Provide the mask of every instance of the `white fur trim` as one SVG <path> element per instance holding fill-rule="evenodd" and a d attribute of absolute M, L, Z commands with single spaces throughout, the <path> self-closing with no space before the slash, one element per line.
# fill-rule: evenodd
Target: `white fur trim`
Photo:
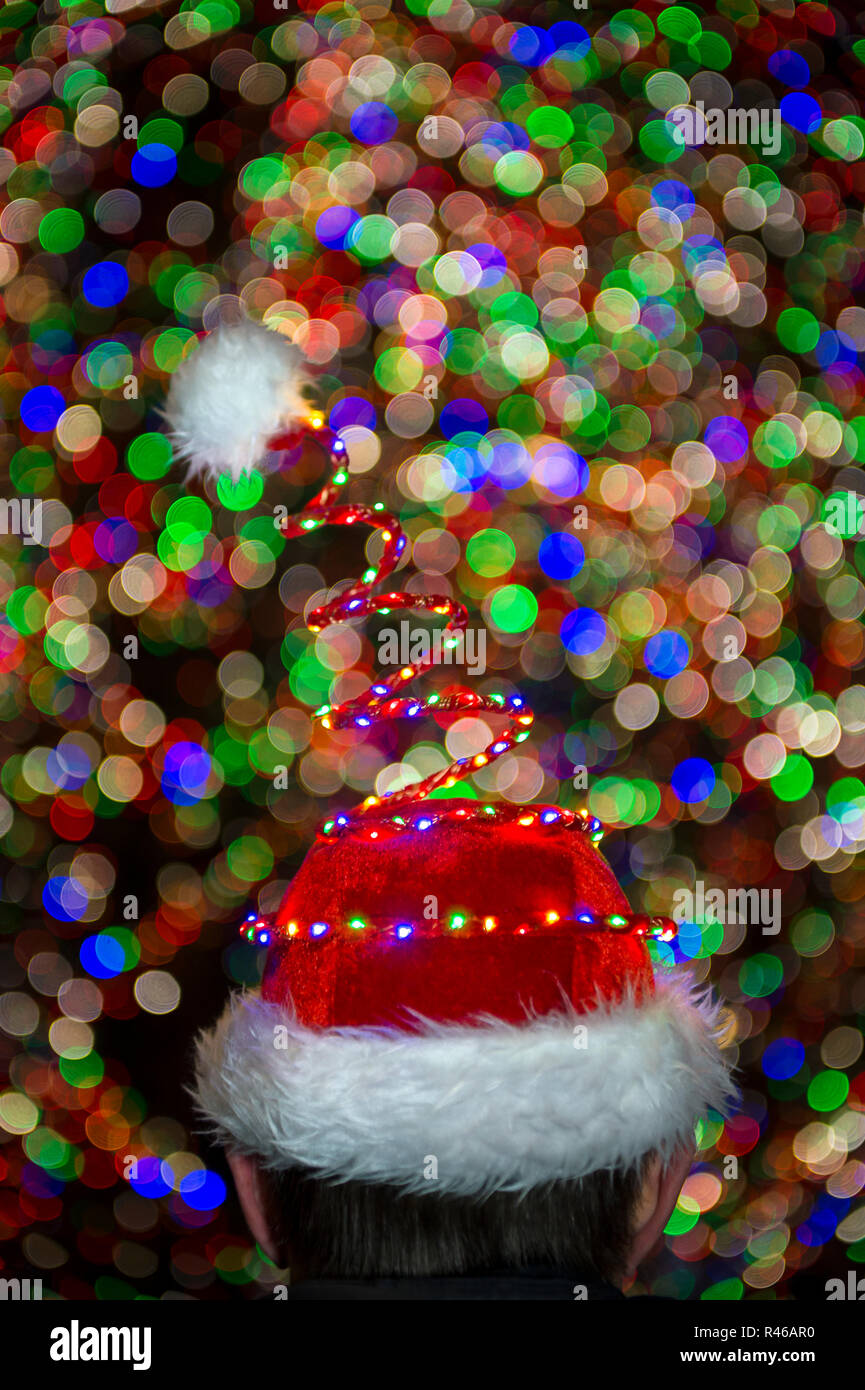
<path fill-rule="evenodd" d="M 285 1009 L 262 1002 L 258 994 L 235 995 L 217 1025 L 198 1037 L 195 1097 L 212 1133 L 226 1146 L 257 1156 L 270 1169 L 301 1166 L 323 1177 L 390 1183 L 407 1190 L 479 1195 L 495 1190 L 522 1191 L 555 1179 L 577 1178 L 601 1168 L 629 1168 L 652 1149 L 668 1155 L 710 1105 L 723 1114 L 736 1093 L 717 1041 L 719 1006 L 693 990 L 688 979 L 660 978 L 655 997 L 639 1006 L 632 1000 L 588 1014 L 565 1012 L 537 1017 L 516 1025 L 485 1018 L 467 1026 L 415 1020 L 415 1031 L 379 1028 L 309 1029 L 298 1024 Z M 429 1155 L 438 1159 L 437 1182 L 423 1177 Z M 575 1025 L 587 1025 L 586 1047 L 575 1046 Z"/>
<path fill-rule="evenodd" d="M 163 414 L 169 426 L 177 459 L 186 463 L 189 477 L 200 473 L 229 474 L 236 482 L 241 474 L 264 461 L 269 440 L 298 423 L 309 410 L 300 391 L 307 380 L 302 352 L 282 334 L 246 319 L 236 324 L 221 326 L 206 336 L 173 374 Z"/>

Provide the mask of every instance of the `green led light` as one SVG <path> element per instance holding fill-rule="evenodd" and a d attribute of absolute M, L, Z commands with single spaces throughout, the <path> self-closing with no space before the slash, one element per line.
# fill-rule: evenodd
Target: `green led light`
<path fill-rule="evenodd" d="M 83 1058 L 74 1058 L 60 1057 L 58 1064 L 58 1069 L 66 1082 L 70 1085 L 80 1089 L 91 1088 L 100 1084 L 104 1077 L 105 1068 L 103 1060 L 96 1053 L 92 1052 Z"/>
<path fill-rule="evenodd" d="M 39 631 L 42 627 L 50 601 L 32 586 L 24 585 L 11 593 L 6 603 L 6 616 L 8 621 L 15 630 L 23 636 L 31 635 Z"/>
<path fill-rule="evenodd" d="M 55 254 L 66 254 L 79 246 L 84 237 L 84 222 L 80 213 L 71 208 L 61 207 L 47 212 L 40 222 L 38 231 L 39 241 L 45 251 Z"/>
<path fill-rule="evenodd" d="M 369 264 L 385 260 L 390 254 L 398 229 L 396 223 L 390 218 L 382 214 L 373 213 L 362 217 L 352 225 L 345 238 L 345 250 L 354 254 L 361 262 Z"/>
<path fill-rule="evenodd" d="M 292 176 L 281 156 L 275 155 L 268 155 L 251 160 L 243 169 L 239 182 L 243 193 L 253 201 L 262 201 L 268 197 L 273 197 L 282 184 L 287 187 Z"/>
<path fill-rule="evenodd" d="M 226 858 L 231 872 L 245 884 L 264 880 L 272 873 L 274 862 L 273 852 L 264 839 L 259 836 L 250 835 L 238 837 L 226 850 Z"/>
<path fill-rule="evenodd" d="M 703 30 L 699 19 L 692 11 L 681 6 L 673 6 L 658 16 L 657 23 L 658 31 L 668 38 L 680 43 L 687 43 L 697 37 Z"/>
<path fill-rule="evenodd" d="M 141 149 L 150 144 L 159 144 L 166 145 L 177 153 L 183 148 L 184 140 L 184 134 L 182 126 L 176 121 L 167 117 L 159 116 L 149 121 L 140 128 L 137 140 L 138 148 Z"/>
<path fill-rule="evenodd" d="M 569 141 L 574 132 L 574 122 L 567 112 L 557 106 L 541 106 L 531 111 L 526 121 L 526 130 L 532 140 L 542 148 L 560 148 Z"/>
<path fill-rule="evenodd" d="M 530 296 L 514 291 L 505 291 L 498 296 L 491 307 L 490 316 L 493 322 L 518 323 L 532 328 L 538 323 L 539 315 L 538 307 Z"/>
<path fill-rule="evenodd" d="M 790 933 L 791 944 L 800 956 L 808 958 L 817 958 L 830 948 L 835 936 L 835 930 L 832 918 L 828 913 L 808 909 L 796 916 L 791 924 Z"/>
<path fill-rule="evenodd" d="M 195 335 L 191 330 L 179 327 L 174 327 L 162 331 L 152 344 L 153 361 L 161 371 L 172 373 L 184 358 L 184 351 L 189 343 L 197 341 Z M 171 303 L 171 291 L 166 299 L 160 299 L 164 303 Z M 157 298 L 159 293 L 157 288 Z"/>
<path fill-rule="evenodd" d="M 770 779 L 770 785 L 776 797 L 780 800 L 786 802 L 798 801 L 807 795 L 813 785 L 814 779 L 814 769 L 808 758 L 798 753 L 788 752 L 783 767 Z"/>
<path fill-rule="evenodd" d="M 524 632 L 532 626 L 538 615 L 538 604 L 534 595 L 527 587 L 518 584 L 504 585 L 492 593 L 489 602 L 490 618 L 493 624 L 503 632 L 514 633 Z"/>
<path fill-rule="evenodd" d="M 750 998 L 763 998 L 773 993 L 781 986 L 783 979 L 783 964 L 779 959 L 766 953 L 759 953 L 742 962 L 739 971 L 739 986 L 743 994 Z"/>
<path fill-rule="evenodd" d="M 744 1295 L 744 1283 L 736 1277 L 722 1280 L 706 1289 L 700 1296 L 701 1301 L 740 1301 Z"/>
<path fill-rule="evenodd" d="M 127 467 L 133 475 L 143 481 L 152 481 L 162 478 L 170 470 L 173 460 L 171 443 L 164 434 L 155 432 L 139 434 L 130 444 L 127 453 Z"/>
<path fill-rule="evenodd" d="M 815 1075 L 808 1086 L 807 1099 L 812 1109 L 822 1113 L 830 1112 L 843 1106 L 848 1096 L 850 1087 L 848 1077 L 840 1070 L 825 1070 Z"/>
<path fill-rule="evenodd" d="M 640 146 L 645 155 L 660 164 L 668 164 L 679 158 L 686 149 L 682 134 L 678 128 L 664 120 L 649 120 L 640 126 L 638 137 Z"/>
<path fill-rule="evenodd" d="M 683 1235 L 692 1229 L 700 1219 L 700 1209 L 685 1209 L 677 1203 L 664 1229 L 664 1233 L 668 1235 Z"/>
<path fill-rule="evenodd" d="M 196 496 L 184 496 L 171 503 L 165 518 L 165 530 L 176 539 L 191 540 L 195 537 L 202 538 L 210 532 L 213 522 L 212 514 L 206 502 Z"/>
<path fill-rule="evenodd" d="M 791 351 L 801 354 L 810 352 L 816 346 L 820 336 L 820 325 L 814 315 L 804 308 L 792 307 L 782 311 L 777 320 L 775 331 L 780 342 Z"/>
<path fill-rule="evenodd" d="M 217 495 L 223 506 L 232 511 L 248 510 L 259 502 L 264 490 L 264 479 L 255 469 L 248 473 L 243 473 L 236 482 L 227 474 L 221 475 L 217 483 Z"/>

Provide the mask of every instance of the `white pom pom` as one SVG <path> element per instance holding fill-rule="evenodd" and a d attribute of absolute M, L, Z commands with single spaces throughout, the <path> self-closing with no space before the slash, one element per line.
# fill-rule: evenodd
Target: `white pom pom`
<path fill-rule="evenodd" d="M 204 339 L 174 372 L 163 414 L 169 427 L 176 457 L 186 464 L 189 478 L 202 473 L 230 475 L 236 483 L 242 473 L 263 462 L 270 439 L 299 424 L 310 412 L 301 390 L 308 383 L 301 351 L 280 333 L 248 320 L 217 328 Z"/>

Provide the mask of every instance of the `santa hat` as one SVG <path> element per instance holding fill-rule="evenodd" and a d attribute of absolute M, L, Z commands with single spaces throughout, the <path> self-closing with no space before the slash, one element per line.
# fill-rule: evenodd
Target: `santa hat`
<path fill-rule="evenodd" d="M 720 1045 L 718 1007 L 676 973 L 653 971 L 646 937 L 670 932 L 670 923 L 635 915 L 592 840 L 592 819 L 552 807 L 433 800 L 397 813 L 383 811 L 322 832 L 286 895 L 274 923 L 251 921 L 246 932 L 269 947 L 261 991 L 234 998 L 215 1028 L 199 1037 L 197 1060 L 197 1101 L 220 1141 L 275 1168 L 299 1168 L 322 1177 L 392 1184 L 406 1191 L 481 1195 L 494 1190 L 521 1190 L 603 1169 L 627 1169 L 652 1150 L 668 1156 L 710 1106 L 723 1114 L 734 1092 Z M 429 1160 L 435 1159 L 436 1182 L 429 1182 Z"/>
<path fill-rule="evenodd" d="M 649 1152 L 670 1155 L 710 1107 L 723 1115 L 735 1093 L 721 1045 L 719 1008 L 684 975 L 654 969 L 647 940 L 675 934 L 673 922 L 634 914 L 597 846 L 602 827 L 591 815 L 558 807 L 425 798 L 436 788 L 453 786 L 470 762 L 482 767 L 526 737 L 531 718 L 522 699 L 461 693 L 422 700 L 401 693 L 427 662 L 419 662 L 341 707 L 318 712 L 332 728 L 418 714 L 477 711 L 509 719 L 513 727 L 485 750 L 403 791 L 325 823 L 271 923 L 254 916 L 242 930 L 268 949 L 261 990 L 234 997 L 216 1026 L 198 1039 L 195 1090 L 200 1109 L 218 1140 L 274 1169 L 297 1168 L 324 1178 L 389 1184 L 407 1191 L 470 1195 L 523 1190 L 601 1170 L 630 1168 Z M 373 508 L 333 504 L 347 478 L 343 442 L 330 439 L 335 476 L 301 514 L 284 525 L 290 536 L 324 523 L 378 525 L 386 542 L 377 568 L 309 617 L 312 627 L 397 607 L 425 606 L 460 627 L 465 611 L 449 599 L 392 593 L 373 598 L 371 589 L 394 568 L 404 543 L 397 520 Z M 166 411 L 189 459 L 233 472 L 240 445 L 213 449 L 197 395 L 231 398 L 231 364 L 243 357 L 245 340 L 232 327 L 205 341 L 173 386 Z M 303 420 L 299 410 L 274 420 L 269 387 L 255 410 L 251 394 L 243 396 L 243 427 L 253 444 L 244 456 L 252 464 L 277 443 L 271 436 Z M 296 374 L 280 385 L 279 400 L 298 399 L 297 363 L 282 364 Z M 254 347 L 266 352 L 277 335 L 259 328 Z M 257 381 L 271 383 L 270 369 L 257 367 Z M 306 416 L 306 427 L 321 430 L 321 420 Z"/>

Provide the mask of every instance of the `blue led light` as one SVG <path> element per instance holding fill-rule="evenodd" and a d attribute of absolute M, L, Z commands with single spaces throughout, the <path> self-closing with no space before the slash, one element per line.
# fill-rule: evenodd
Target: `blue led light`
<path fill-rule="evenodd" d="M 126 960 L 123 946 L 116 940 L 105 932 L 85 938 L 79 949 L 79 957 L 83 968 L 96 979 L 112 979 L 124 971 Z"/>
<path fill-rule="evenodd" d="M 398 127 L 399 121 L 394 111 L 383 102 L 371 101 L 358 106 L 352 114 L 350 120 L 351 131 L 357 140 L 366 145 L 378 145 L 385 144 L 392 140 Z"/>
<path fill-rule="evenodd" d="M 749 435 L 746 426 L 734 416 L 718 415 L 707 423 L 704 433 L 704 440 L 708 448 L 723 462 L 734 462 L 743 458 L 749 449 Z"/>
<path fill-rule="evenodd" d="M 376 425 L 376 412 L 374 407 L 366 400 L 358 396 L 349 396 L 336 403 L 330 413 L 328 420 L 331 429 L 335 431 L 342 428 L 357 424 L 369 429 L 374 429 Z"/>
<path fill-rule="evenodd" d="M 582 568 L 585 557 L 584 549 L 579 540 L 565 532 L 549 534 L 540 545 L 538 557 L 541 568 L 552 579 L 563 582 L 573 578 Z"/>
<path fill-rule="evenodd" d="M 59 746 L 49 754 L 46 765 L 46 771 L 59 790 L 77 789 L 85 784 L 91 773 L 90 761 L 84 749 L 71 745 L 65 744 Z"/>
<path fill-rule="evenodd" d="M 482 435 L 489 430 L 489 416 L 481 404 L 469 398 L 459 398 L 450 402 L 442 409 L 439 420 L 439 427 L 445 438 L 452 439 L 461 434 L 470 433 Z"/>
<path fill-rule="evenodd" d="M 716 783 L 716 775 L 710 763 L 703 758 L 690 758 L 684 760 L 677 765 L 672 774 L 671 783 L 673 790 L 680 801 L 689 804 L 703 801 L 711 795 Z"/>
<path fill-rule="evenodd" d="M 817 101 L 806 93 L 794 92 L 788 94 L 781 99 L 780 106 L 780 112 L 783 120 L 789 125 L 805 134 L 809 134 L 818 129 L 822 121 L 822 111 Z"/>
<path fill-rule="evenodd" d="M 678 674 L 687 666 L 690 659 L 690 649 L 687 639 L 680 633 L 670 628 L 659 632 L 648 639 L 644 649 L 644 662 L 651 674 L 664 678 L 669 678 Z"/>
<path fill-rule="evenodd" d="M 488 243 L 474 243 L 467 247 L 467 251 L 478 263 L 482 270 L 480 288 L 489 288 L 498 283 L 506 273 L 507 267 L 507 260 L 503 253 L 496 247 Z"/>
<path fill-rule="evenodd" d="M 162 790 L 167 799 L 177 806 L 192 806 L 204 799 L 212 765 L 211 755 L 197 743 L 190 741 L 181 741 L 171 746 L 166 752 L 161 780 Z"/>
<path fill-rule="evenodd" d="M 48 913 L 56 920 L 69 923 L 81 920 L 87 910 L 89 901 L 87 891 L 77 879 L 66 875 L 59 875 L 48 878 L 42 892 L 43 905 Z"/>
<path fill-rule="evenodd" d="M 35 433 L 52 431 L 66 408 L 65 401 L 59 390 L 51 386 L 37 386 L 25 394 L 20 403 L 20 413 L 22 424 Z"/>
<path fill-rule="evenodd" d="M 602 646 L 606 636 L 606 624 L 604 618 L 598 613 L 589 607 L 580 607 L 568 613 L 563 620 L 561 627 L 561 638 L 564 645 L 571 653 L 579 655 L 591 655 Z"/>
<path fill-rule="evenodd" d="M 761 1061 L 761 1065 L 765 1075 L 775 1080 L 789 1080 L 800 1071 L 805 1060 L 805 1048 L 799 1040 L 793 1038 L 786 1037 L 773 1040 L 765 1049 Z"/>
<path fill-rule="evenodd" d="M 809 64 L 803 55 L 793 50 L 787 49 L 781 49 L 772 53 L 768 60 L 768 71 L 776 78 L 788 86 L 796 88 L 802 88 L 807 87 L 811 79 L 811 74 Z"/>
<path fill-rule="evenodd" d="M 188 1206 L 197 1211 L 212 1211 L 223 1203 L 226 1197 L 226 1185 L 218 1175 L 207 1170 L 197 1170 L 182 1178 L 179 1185 L 180 1196 Z"/>
<path fill-rule="evenodd" d="M 154 1200 L 164 1196 L 171 1192 L 171 1186 L 165 1179 L 162 1172 L 162 1165 L 158 1157 L 151 1156 L 143 1156 L 136 1159 L 133 1167 L 128 1176 L 129 1184 L 138 1195 Z"/>
<path fill-rule="evenodd" d="M 112 516 L 100 523 L 93 535 L 93 545 L 98 555 L 107 563 L 122 564 L 134 554 L 138 548 L 138 534 L 129 521 Z"/>
<path fill-rule="evenodd" d="M 358 214 L 353 210 L 339 206 L 326 209 L 318 219 L 315 226 L 315 234 L 320 243 L 330 249 L 344 250 L 348 234 L 360 219 Z"/>
<path fill-rule="evenodd" d="M 123 265 L 113 261 L 106 260 L 95 264 L 88 269 L 83 278 L 82 285 L 82 292 L 88 303 L 97 307 L 114 307 L 125 298 L 129 288 L 129 277 Z"/>
<path fill-rule="evenodd" d="M 680 181 L 669 179 L 658 182 L 652 190 L 651 198 L 654 205 L 676 213 L 683 221 L 682 212 L 689 216 L 695 205 L 695 196 L 688 186 Z"/>
<path fill-rule="evenodd" d="M 177 171 L 177 155 L 171 147 L 160 143 L 150 143 L 135 153 L 131 162 L 131 173 L 134 180 L 139 186 L 150 188 L 160 188 L 171 182 Z"/>

